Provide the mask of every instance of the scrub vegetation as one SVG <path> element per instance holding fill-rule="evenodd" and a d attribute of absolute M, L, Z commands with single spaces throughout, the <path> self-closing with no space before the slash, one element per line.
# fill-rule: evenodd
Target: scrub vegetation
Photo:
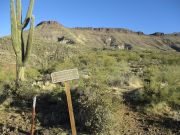
<path fill-rule="evenodd" d="M 85 52 L 73 53 L 75 48 L 69 47 L 65 47 L 64 50 L 70 50 L 71 56 L 62 58 L 56 58 L 52 56 L 53 60 L 46 61 L 46 66 L 42 66 L 41 63 L 35 63 L 36 66 L 29 65 L 26 72 L 26 76 L 27 80 L 21 84 L 19 89 L 16 91 L 13 81 L 15 77 L 15 71 L 14 74 L 10 68 L 6 75 L 5 69 L 2 65 L 0 72 L 1 76 L 1 96 L 3 100 L 1 106 L 4 106 L 1 112 L 2 113 L 8 112 L 9 117 L 15 115 L 18 110 L 20 113 L 20 121 L 26 122 L 26 125 L 17 124 L 9 118 L 8 123 L 2 121 L 2 127 L 1 132 L 3 133 L 15 132 L 16 127 L 12 128 L 7 124 L 12 124 L 13 126 L 17 126 L 17 132 L 26 131 L 30 131 L 28 124 L 30 124 L 31 114 L 30 114 L 32 98 L 34 95 L 38 95 L 37 106 L 37 132 L 40 134 L 51 134 L 66 133 L 69 129 L 69 122 L 66 101 L 63 84 L 55 85 L 45 78 L 52 72 L 78 67 L 80 74 L 80 80 L 71 82 L 72 89 L 73 103 L 78 132 L 84 134 L 137 134 L 141 133 L 146 134 L 155 134 L 158 132 L 164 134 L 178 134 L 179 130 L 178 124 L 179 118 L 180 96 L 179 92 L 180 88 L 180 68 L 179 53 L 174 53 L 146 51 L 136 51 L 92 49 Z M 28 114 L 26 118 L 23 117 L 22 113 Z M 4 128 L 5 124 L 7 126 L 8 132 Z M 152 123 L 148 123 L 151 119 Z"/>

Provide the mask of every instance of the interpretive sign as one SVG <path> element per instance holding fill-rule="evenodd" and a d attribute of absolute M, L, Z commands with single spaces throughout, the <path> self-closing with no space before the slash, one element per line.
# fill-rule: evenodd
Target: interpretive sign
<path fill-rule="evenodd" d="M 71 127 L 72 131 L 72 135 L 77 135 L 76 130 L 74 115 L 73 110 L 71 95 L 70 86 L 69 81 L 77 79 L 79 79 L 78 69 L 68 69 L 70 70 L 65 70 L 57 72 L 55 72 L 51 74 L 52 82 L 55 83 L 64 82 L 65 86 L 65 90 L 67 99 L 69 114 Z"/>
<path fill-rule="evenodd" d="M 55 72 L 51 74 L 52 82 L 54 83 L 63 82 L 67 82 L 67 81 L 79 79 L 78 69 L 72 69 L 68 70 L 65 70 L 57 72 Z"/>

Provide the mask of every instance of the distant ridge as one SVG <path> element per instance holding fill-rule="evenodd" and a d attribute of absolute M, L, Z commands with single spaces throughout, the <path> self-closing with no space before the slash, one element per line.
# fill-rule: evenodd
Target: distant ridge
<path fill-rule="evenodd" d="M 128 33 L 134 33 L 140 35 L 144 35 L 144 33 L 139 31 L 137 32 L 135 32 L 131 30 L 123 28 L 100 28 L 86 27 L 76 27 L 72 29 L 83 30 L 89 30 L 103 32 L 113 32 Z"/>
<path fill-rule="evenodd" d="M 140 31 L 133 31 L 129 29 L 125 28 L 114 28 L 98 27 L 73 27 L 75 28 L 70 28 L 68 29 L 84 30 L 94 31 L 101 32 L 107 32 L 105 33 L 112 32 L 117 32 L 131 34 L 144 35 L 159 36 L 169 35 L 180 36 L 180 32 L 168 33 L 167 34 L 162 32 L 155 32 L 151 34 L 145 34 L 144 32 Z M 55 28 L 58 27 L 56 28 L 61 27 L 65 27 L 65 26 L 58 22 L 53 20 L 48 20 L 50 21 L 43 21 L 36 25 L 36 27 L 39 27 L 44 28 L 50 26 Z"/>
<path fill-rule="evenodd" d="M 171 51 L 175 51 L 180 52 L 180 33 L 178 32 L 170 34 L 165 34 L 161 32 L 156 32 L 152 34 L 148 35 L 140 31 L 136 32 L 128 29 L 122 28 L 105 28 L 81 27 L 69 28 L 57 22 L 57 21 L 50 20 L 48 21 L 43 21 L 38 24 L 37 25 L 34 32 L 34 36 L 35 38 L 34 43 L 39 44 L 44 43 L 51 44 L 53 43 L 61 45 L 61 44 L 74 46 L 78 46 L 81 48 L 112 48 L 117 49 L 121 48 L 125 45 L 131 46 L 131 48 L 139 50 L 154 50 Z M 0 40 L 0 44 L 11 44 L 10 36 L 6 39 L 6 43 L 4 43 L 5 39 Z M 27 37 L 26 33 L 25 34 Z"/>

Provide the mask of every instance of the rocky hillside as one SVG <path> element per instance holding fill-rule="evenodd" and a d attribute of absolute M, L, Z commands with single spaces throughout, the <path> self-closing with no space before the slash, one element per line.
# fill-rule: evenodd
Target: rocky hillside
<path fill-rule="evenodd" d="M 131 47 L 143 49 L 150 48 L 158 48 L 164 50 L 171 50 L 171 48 L 177 51 L 180 51 L 180 33 L 165 34 L 160 32 L 156 32 L 152 34 L 148 35 L 147 35 L 142 32 L 138 31 L 139 32 L 134 32 L 134 31 L 122 28 L 99 28 L 85 27 L 67 28 L 55 21 L 43 21 L 36 26 L 35 34 L 35 38 L 41 40 L 54 42 L 58 42 L 66 44 L 79 44 L 86 45 L 91 47 L 100 46 L 100 47 L 104 46 L 119 47 L 124 45 L 125 44 L 129 44 L 133 46 Z"/>
<path fill-rule="evenodd" d="M 43 21 L 37 25 L 35 30 L 34 51 L 32 51 L 39 54 L 42 52 L 55 52 L 58 46 L 69 46 L 74 47 L 79 50 L 95 48 L 108 48 L 112 49 L 143 50 L 169 51 L 175 51 L 180 52 L 180 33 L 166 34 L 158 32 L 148 35 L 147 35 L 142 32 L 135 32 L 127 29 L 119 28 L 94 28 L 90 27 L 84 28 L 79 27 L 75 28 L 67 28 L 55 21 Z M 9 54 L 9 59 L 5 61 L 11 60 L 14 56 L 13 49 L 12 51 L 10 36 L 6 37 L 0 38 L 0 54 L 2 58 Z"/>
<path fill-rule="evenodd" d="M 166 34 L 158 32 L 157 32 L 150 35 L 146 35 L 142 32 L 135 32 L 127 29 L 119 28 L 94 28 L 90 27 L 84 28 L 79 27 L 75 28 L 67 28 L 60 24 L 54 21 L 46 21 L 38 24 L 36 28 L 36 32 L 35 37 L 38 39 L 46 40 L 55 42 L 59 42 L 65 44 L 78 44 L 85 45 L 91 47 L 110 47 L 122 49 L 127 47 L 125 46 L 128 45 L 132 47 L 130 48 L 141 49 L 158 49 L 166 51 L 171 50 L 180 51 L 180 33 Z"/>

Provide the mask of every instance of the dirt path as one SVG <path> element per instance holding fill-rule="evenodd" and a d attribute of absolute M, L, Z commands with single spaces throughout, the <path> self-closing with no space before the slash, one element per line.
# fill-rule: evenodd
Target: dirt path
<path fill-rule="evenodd" d="M 131 102 L 133 102 L 132 98 L 132 94 L 137 91 L 136 90 L 136 89 L 131 88 L 127 87 L 128 88 L 118 89 L 114 89 L 116 93 L 122 95 L 124 98 L 124 104 L 121 105 L 119 109 L 115 114 L 119 121 L 119 124 L 117 124 L 116 131 L 114 134 L 131 135 L 179 135 L 180 133 L 180 122 L 172 120 L 172 119 L 149 116 L 139 111 L 137 111 L 136 106 L 137 105 Z"/>

